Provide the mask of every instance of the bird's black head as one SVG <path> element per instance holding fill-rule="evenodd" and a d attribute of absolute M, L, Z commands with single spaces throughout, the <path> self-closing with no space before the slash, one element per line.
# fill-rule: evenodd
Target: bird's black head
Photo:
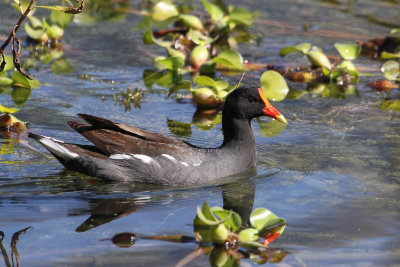
<path fill-rule="evenodd" d="M 284 117 L 280 113 L 280 112 L 271 105 L 267 99 L 261 88 L 249 87 L 239 87 L 230 93 L 227 97 L 224 104 L 223 109 L 223 114 L 239 119 L 250 120 L 256 117 L 262 116 L 266 115 L 279 121 L 283 123 L 287 123 Z"/>

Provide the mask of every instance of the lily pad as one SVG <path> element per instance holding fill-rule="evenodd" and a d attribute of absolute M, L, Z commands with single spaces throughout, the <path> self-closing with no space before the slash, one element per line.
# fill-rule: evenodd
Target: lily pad
<path fill-rule="evenodd" d="M 281 101 L 285 98 L 289 91 L 288 85 L 287 84 L 284 78 L 277 72 L 272 70 L 268 70 L 261 75 L 260 80 L 260 84 L 263 91 L 268 99 L 272 99 L 274 101 Z"/>
<path fill-rule="evenodd" d="M 359 55 L 361 51 L 361 46 L 357 44 L 351 44 L 335 43 L 334 45 L 338 52 L 339 52 L 343 59 L 348 60 L 355 60 Z"/>
<path fill-rule="evenodd" d="M 162 21 L 170 18 L 175 17 L 179 15 L 179 13 L 175 5 L 171 3 L 168 1 L 161 1 L 157 3 L 156 3 L 153 9 L 153 13 L 152 16 L 153 20 L 158 21 Z"/>
<path fill-rule="evenodd" d="M 295 46 L 288 46 L 283 48 L 280 52 L 280 56 L 283 57 L 287 55 L 288 54 L 295 52 L 301 52 L 305 54 L 308 52 L 311 47 L 311 44 L 309 43 L 301 43 Z"/>

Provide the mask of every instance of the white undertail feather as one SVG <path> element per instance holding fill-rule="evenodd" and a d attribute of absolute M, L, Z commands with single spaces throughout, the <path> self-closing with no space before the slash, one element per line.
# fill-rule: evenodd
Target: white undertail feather
<path fill-rule="evenodd" d="M 67 148 L 60 144 L 60 141 L 57 140 L 50 137 L 43 136 L 42 138 L 37 141 L 42 144 L 48 151 L 59 157 L 63 159 L 68 160 L 79 157 L 79 155 L 67 149 Z"/>

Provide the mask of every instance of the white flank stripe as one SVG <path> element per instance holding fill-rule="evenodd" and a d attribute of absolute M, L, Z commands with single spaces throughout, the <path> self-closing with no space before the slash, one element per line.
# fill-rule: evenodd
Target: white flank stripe
<path fill-rule="evenodd" d="M 179 163 L 185 166 L 189 166 L 189 164 L 185 162 L 181 162 Z"/>
<path fill-rule="evenodd" d="M 178 162 L 177 161 L 173 156 L 166 154 L 164 154 L 160 155 L 174 162 Z"/>
<path fill-rule="evenodd" d="M 138 159 L 147 164 L 150 164 L 153 160 L 152 158 L 146 155 L 138 154 L 132 154 L 132 156 Z"/>
<path fill-rule="evenodd" d="M 119 160 L 128 159 L 132 159 L 132 156 L 131 156 L 127 154 L 114 154 L 112 155 L 108 158 L 113 159 Z"/>
<path fill-rule="evenodd" d="M 39 140 L 39 141 L 44 147 L 52 153 L 64 159 L 71 159 L 79 157 L 80 156 L 76 153 L 72 152 L 66 148 L 55 141 L 55 139 L 47 137 L 44 137 Z"/>

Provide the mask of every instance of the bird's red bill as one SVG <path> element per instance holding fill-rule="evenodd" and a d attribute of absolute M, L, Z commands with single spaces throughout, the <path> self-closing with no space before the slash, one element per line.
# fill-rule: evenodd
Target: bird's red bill
<path fill-rule="evenodd" d="M 264 91 L 260 88 L 258 88 L 258 91 L 261 98 L 265 105 L 265 107 L 263 110 L 266 115 L 281 122 L 286 124 L 287 122 L 283 115 L 275 108 L 272 106 L 263 92 Z"/>

